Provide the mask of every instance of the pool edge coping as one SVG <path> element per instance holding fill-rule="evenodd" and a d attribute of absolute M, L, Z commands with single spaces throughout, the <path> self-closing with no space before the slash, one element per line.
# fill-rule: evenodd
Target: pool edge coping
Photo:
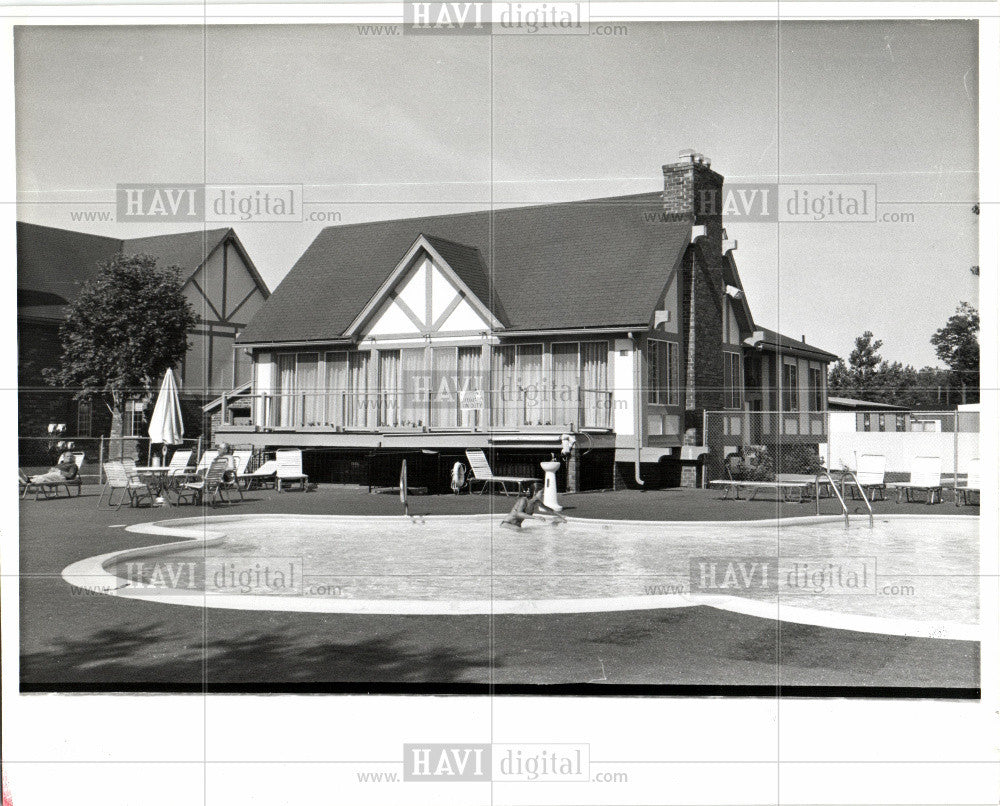
<path fill-rule="evenodd" d="M 63 581 L 92 593 L 163 604 L 222 609 L 323 614 L 386 615 L 535 615 L 639 611 L 705 606 L 768 620 L 858 632 L 909 637 L 980 642 L 982 626 L 943 621 L 921 621 L 844 613 L 831 610 L 821 610 L 722 594 L 652 595 L 574 599 L 476 600 L 334 599 L 315 597 L 274 597 L 248 594 L 148 593 L 133 589 L 105 567 L 108 563 L 138 556 L 158 555 L 197 544 L 210 546 L 223 540 L 227 533 L 204 528 L 210 517 L 225 521 L 284 520 L 288 515 L 238 513 L 216 516 L 196 516 L 133 524 L 125 528 L 127 532 L 185 538 L 165 543 L 117 550 L 74 562 L 62 570 Z M 641 521 L 581 518 L 575 520 L 601 524 L 642 523 L 646 524 L 703 526 L 718 524 L 766 527 L 770 526 L 840 522 L 842 515 L 805 516 L 745 521 Z M 898 513 L 879 516 L 886 520 L 953 520 L 957 517 L 979 520 L 979 515 L 951 515 Z M 407 516 L 326 515 L 310 514 L 295 516 L 308 520 L 401 520 Z M 438 515 L 433 518 L 455 518 L 494 521 L 500 514 L 479 513 L 468 515 Z M 98 580 L 109 584 L 84 584 L 79 579 Z"/>

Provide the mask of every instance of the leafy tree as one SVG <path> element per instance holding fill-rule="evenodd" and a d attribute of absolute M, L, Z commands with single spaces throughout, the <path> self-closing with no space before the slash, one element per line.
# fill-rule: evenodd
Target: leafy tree
<path fill-rule="evenodd" d="M 841 358 L 831 367 L 828 378 L 828 389 L 831 396 L 851 397 L 915 409 L 929 410 L 948 408 L 959 398 L 958 389 L 953 373 L 934 367 L 927 367 L 917 370 L 912 366 L 884 360 L 878 352 L 883 343 L 867 331 L 855 340 L 855 345 L 846 364 Z"/>
<path fill-rule="evenodd" d="M 969 387 L 974 388 L 978 400 L 979 371 L 980 351 L 978 337 L 980 326 L 980 318 L 978 310 L 967 302 L 962 302 L 944 326 L 935 332 L 931 338 L 931 343 L 935 347 L 938 358 L 950 368 L 960 389 L 962 404 L 967 402 Z"/>
<path fill-rule="evenodd" d="M 112 413 L 112 438 L 120 437 L 126 401 L 147 395 L 158 377 L 181 360 L 187 351 L 187 334 L 197 321 L 195 312 L 184 296 L 178 268 L 159 269 L 155 257 L 149 255 L 118 256 L 102 264 L 98 274 L 83 286 L 60 328 L 61 365 L 45 372 L 50 383 L 75 390 L 75 399 L 100 398 Z"/>

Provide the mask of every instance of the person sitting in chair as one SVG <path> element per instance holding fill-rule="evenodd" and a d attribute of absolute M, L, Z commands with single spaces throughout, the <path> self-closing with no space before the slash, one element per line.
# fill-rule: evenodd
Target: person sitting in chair
<path fill-rule="evenodd" d="M 565 518 L 544 504 L 542 499 L 543 493 L 543 485 L 539 482 L 533 482 L 531 490 L 531 496 L 523 495 L 519 496 L 514 506 L 501 523 L 503 527 L 510 529 L 520 529 L 524 520 L 531 518 L 538 519 L 538 513 L 553 517 L 553 523 L 560 522 L 566 522 Z"/>
<path fill-rule="evenodd" d="M 64 451 L 58 458 L 56 466 L 49 469 L 48 473 L 32 476 L 29 480 L 33 483 L 43 484 L 50 483 L 61 483 L 75 479 L 78 474 L 78 468 L 73 454 L 69 451 Z"/>

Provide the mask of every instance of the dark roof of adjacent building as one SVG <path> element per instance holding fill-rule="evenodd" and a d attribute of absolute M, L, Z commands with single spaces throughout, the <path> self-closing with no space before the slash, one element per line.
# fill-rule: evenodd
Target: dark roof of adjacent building
<path fill-rule="evenodd" d="M 877 402 L 851 398 L 832 396 L 827 399 L 829 409 L 834 410 L 840 409 L 845 410 L 859 411 L 870 410 L 897 410 L 901 411 L 906 410 L 905 407 Z"/>
<path fill-rule="evenodd" d="M 804 340 L 798 340 L 784 335 L 770 329 L 758 327 L 751 336 L 744 340 L 744 344 L 753 348 L 796 355 L 816 360 L 828 362 L 836 360 L 838 356 L 822 349 L 808 344 Z"/>
<path fill-rule="evenodd" d="M 662 221 L 661 193 L 648 193 L 614 198 L 336 226 L 323 229 L 240 336 L 241 343 L 268 343 L 322 341 L 339 338 L 366 305 L 422 234 L 509 331 L 647 325 L 671 274 L 691 242 L 691 224 Z"/>
<path fill-rule="evenodd" d="M 233 231 L 229 228 L 168 234 L 143 238 L 121 239 L 21 222 L 17 222 L 17 279 L 19 316 L 40 319 L 61 319 L 65 313 L 65 306 L 76 296 L 83 284 L 96 275 L 100 264 L 120 254 L 149 254 L 157 258 L 158 265 L 165 267 L 177 266 L 189 276 L 195 272 L 223 239 Z"/>

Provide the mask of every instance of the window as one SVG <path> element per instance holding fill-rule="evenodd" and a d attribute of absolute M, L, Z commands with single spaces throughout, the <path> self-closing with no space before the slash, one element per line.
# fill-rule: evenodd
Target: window
<path fill-rule="evenodd" d="M 492 396 L 494 425 L 498 427 L 513 427 L 525 425 L 543 425 L 545 420 L 545 401 L 542 365 L 543 349 L 541 344 L 515 345 L 497 347 L 493 352 Z"/>
<path fill-rule="evenodd" d="M 822 372 L 819 368 L 810 367 L 809 372 L 810 410 L 816 412 L 820 412 L 824 410 L 823 382 Z"/>
<path fill-rule="evenodd" d="M 742 392 L 741 357 L 739 353 L 723 352 L 724 384 L 724 397 L 723 404 L 724 408 L 737 409 L 742 407 Z"/>
<path fill-rule="evenodd" d="M 656 405 L 679 405 L 679 385 L 678 346 L 672 342 L 649 340 L 647 344 L 647 402 Z"/>
<path fill-rule="evenodd" d="M 885 414 L 878 414 L 878 430 L 883 433 L 886 429 L 886 418 Z"/>
<path fill-rule="evenodd" d="M 562 342 L 549 345 L 532 344 L 499 346 L 493 350 L 490 405 L 494 427 L 513 427 L 539 425 L 605 427 L 610 417 L 610 393 L 608 389 L 608 341 Z M 460 376 L 464 377 L 460 356 Z"/>
<path fill-rule="evenodd" d="M 131 400 L 126 402 L 123 424 L 123 436 L 132 437 L 144 436 L 145 414 L 146 402 Z"/>
<path fill-rule="evenodd" d="M 895 414 L 895 431 L 900 432 L 905 431 L 906 429 L 905 415 L 899 414 Z"/>
<path fill-rule="evenodd" d="M 79 400 L 77 408 L 77 420 L 76 435 L 82 437 L 88 437 L 92 435 L 93 404 L 91 400 Z"/>
<path fill-rule="evenodd" d="M 871 413 L 864 413 L 863 418 L 863 430 L 867 432 L 871 430 Z"/>
<path fill-rule="evenodd" d="M 286 353 L 277 355 L 277 390 L 275 402 L 276 422 L 277 427 L 297 427 L 305 425 L 320 425 L 325 402 L 324 395 L 318 390 L 319 378 L 318 371 L 319 353 Z"/>
<path fill-rule="evenodd" d="M 799 407 L 799 402 L 797 368 L 796 364 L 792 363 L 784 363 L 783 368 L 782 407 L 785 411 L 797 411 Z"/>

